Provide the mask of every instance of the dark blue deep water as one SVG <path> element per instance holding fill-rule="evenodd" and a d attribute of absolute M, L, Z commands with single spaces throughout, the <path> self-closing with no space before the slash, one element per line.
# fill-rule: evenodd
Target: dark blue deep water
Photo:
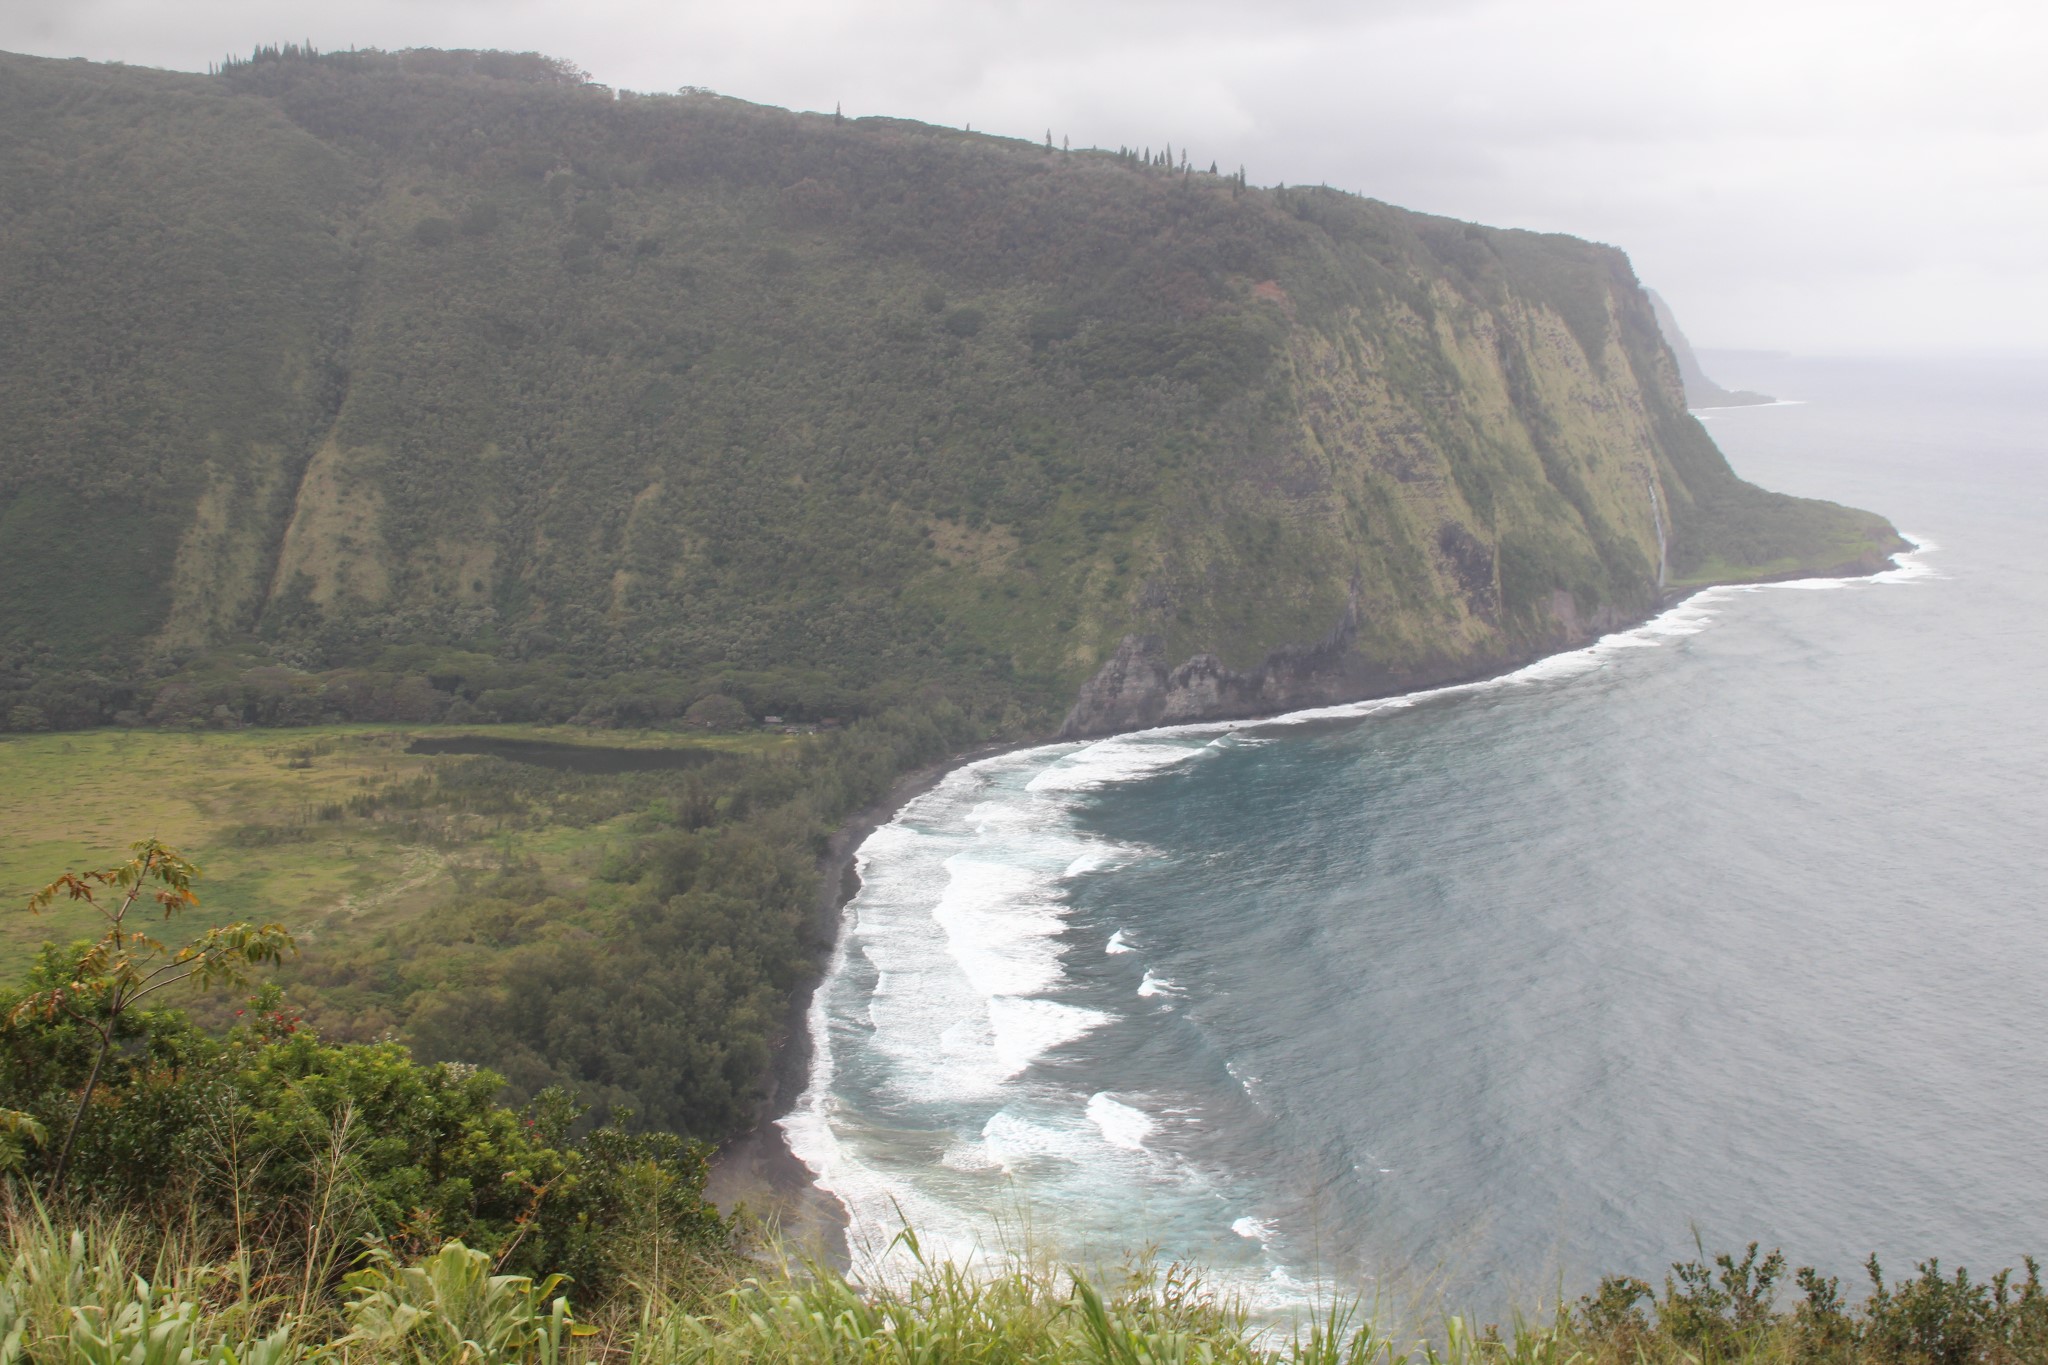
<path fill-rule="evenodd" d="M 1739 473 L 1769 487 L 1879 509 L 1928 548 L 1879 580 L 1710 592 L 1631 634 L 1492 683 L 1276 724 L 1188 729 L 1035 750 L 962 769 L 869 841 L 839 960 L 813 1012 L 823 1043 L 811 1094 L 787 1123 L 794 1147 L 852 1210 L 856 1242 L 878 1247 L 907 1217 L 929 1245 L 950 1251 L 1036 1248 L 1087 1261 L 1144 1246 L 1202 1261 L 1275 1308 L 1335 1283 L 1398 1297 L 1439 1292 L 1485 1311 L 1583 1292 L 1602 1271 L 1658 1277 L 1672 1258 L 1758 1240 L 1848 1277 L 1872 1251 L 1898 1271 L 1929 1255 L 1987 1271 L 2048 1247 L 2048 489 L 2048 386 L 2034 367 L 1723 360 L 1720 378 L 1804 401 L 1702 414 Z"/>

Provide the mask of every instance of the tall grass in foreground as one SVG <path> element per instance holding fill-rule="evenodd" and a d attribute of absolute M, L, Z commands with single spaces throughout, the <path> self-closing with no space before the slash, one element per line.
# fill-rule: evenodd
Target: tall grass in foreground
<path fill-rule="evenodd" d="M 1639 1281 L 1611 1279 L 1575 1308 L 1503 1333 L 1446 1317 L 1430 1341 L 1398 1342 L 1380 1334 L 1355 1303 L 1316 1314 L 1287 1338 L 1257 1331 L 1241 1307 L 1211 1292 L 1187 1269 L 1139 1264 L 1095 1281 L 1052 1266 L 985 1273 L 916 1258 L 916 1270 L 891 1290 L 863 1289 L 816 1265 L 764 1269 L 714 1285 L 645 1287 L 584 1322 L 572 1311 L 569 1284 L 496 1273 L 489 1256 L 453 1241 L 410 1265 L 377 1251 L 312 1302 L 291 1286 L 263 1283 L 240 1256 L 211 1259 L 201 1238 L 147 1232 L 119 1219 L 55 1220 L 37 1209 L 0 1214 L 0 1361 L 108 1365 L 296 1365 L 300 1362 L 490 1365 L 619 1362 L 623 1365 L 909 1365 L 1092 1362 L 1102 1365 L 1798 1365 L 2017 1365 L 2048 1360 L 2048 1305 L 2035 1278 L 1978 1285 L 1924 1266 L 1920 1278 L 1878 1288 L 1862 1310 L 1844 1310 L 1833 1281 L 1801 1281 L 1808 1298 L 1791 1312 L 1776 1312 L 1754 1256 L 1669 1281 L 1661 1301 Z"/>
<path fill-rule="evenodd" d="M 146 1235 L 132 1223 L 89 1218 L 67 1226 L 34 1209 L 5 1218 L 6 1260 L 0 1275 L 0 1362 L 88 1362 L 97 1365 L 291 1365 L 297 1362 L 405 1362 L 409 1365 L 593 1362 L 669 1365 L 838 1362 L 1101 1362 L 1105 1365 L 1177 1365 L 1181 1362 L 1298 1362 L 1302 1365 L 1397 1365 L 1424 1358 L 1401 1351 L 1345 1311 L 1316 1320 L 1289 1342 L 1261 1341 L 1241 1307 L 1210 1292 L 1187 1270 L 1138 1264 L 1100 1285 L 1051 1266 L 983 1274 L 949 1263 L 925 1262 L 891 1290 L 866 1290 L 817 1265 L 783 1266 L 712 1285 L 646 1290 L 584 1322 L 572 1312 L 566 1284 L 494 1273 L 488 1256 L 454 1241 L 410 1266 L 378 1253 L 340 1281 L 340 1292 L 307 1304 L 295 1285 L 264 1285 L 238 1257 L 209 1261 L 196 1239 Z M 1454 1326 L 1450 1352 L 1426 1351 L 1429 1360 L 1478 1361 L 1471 1341 Z M 1562 1360 L 1532 1333 L 1517 1361 Z"/>

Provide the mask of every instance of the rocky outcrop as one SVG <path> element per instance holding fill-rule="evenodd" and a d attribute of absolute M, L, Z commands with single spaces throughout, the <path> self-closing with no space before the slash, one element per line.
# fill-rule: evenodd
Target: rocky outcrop
<path fill-rule="evenodd" d="M 1584 614 L 1572 594 L 1559 588 L 1550 597 L 1548 616 L 1552 631 L 1545 645 L 1494 653 L 1430 656 L 1404 666 L 1378 662 L 1355 650 L 1360 623 L 1356 594 L 1339 625 L 1316 644 L 1277 649 L 1251 670 L 1233 670 L 1211 653 L 1199 653 L 1172 667 L 1161 635 L 1129 634 L 1078 694 L 1058 734 L 1059 739 L 1089 738 L 1169 725 L 1263 717 L 1320 706 L 1340 705 L 1498 675 L 1551 653 L 1577 648 L 1648 619 L 1605 606 Z M 1883 542 L 1852 559 L 1824 568 L 1740 580 L 1750 582 L 1863 576 L 1885 571 L 1910 544 L 1886 525 L 1871 532 Z M 1701 589 L 1697 585 L 1664 595 L 1656 610 L 1664 610 Z"/>
<path fill-rule="evenodd" d="M 1175 724 L 1250 718 L 1393 695 L 1493 675 L 1555 650 L 1576 647 L 1634 623 L 1609 607 L 1582 618 L 1571 594 L 1559 591 L 1552 602 L 1553 633 L 1546 647 L 1509 652 L 1431 655 L 1403 665 L 1380 662 L 1354 649 L 1361 622 L 1355 597 L 1338 626 L 1316 643 L 1277 649 L 1251 670 L 1233 670 L 1211 653 L 1198 653 L 1174 667 L 1167 656 L 1165 638 L 1152 634 L 1129 634 L 1080 691 L 1060 730 L 1060 739 L 1085 738 Z"/>

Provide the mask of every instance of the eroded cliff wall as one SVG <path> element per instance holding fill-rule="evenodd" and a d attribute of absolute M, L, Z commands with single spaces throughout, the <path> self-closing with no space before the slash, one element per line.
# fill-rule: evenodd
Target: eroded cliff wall
<path fill-rule="evenodd" d="M 0 530 L 0 649 L 112 670 L 216 654 L 303 671 L 402 659 L 476 718 L 514 714 L 491 669 L 608 679 L 617 715 L 659 719 L 710 688 L 779 686 L 817 709 L 886 704 L 932 688 L 1078 733 L 1356 696 L 1499 667 L 1646 614 L 1664 594 L 1709 579 L 1810 571 L 1875 555 L 1895 543 L 1880 519 L 1741 485 L 1686 410 L 1673 361 L 1623 254 L 1607 246 L 1439 220 L 1330 190 L 1258 189 L 1131 154 L 1073 153 L 888 120 L 839 121 L 700 95 L 630 99 L 502 54 L 360 54 L 261 62 L 212 78 L 0 57 L 0 271 L 25 285 L 0 296 Z"/>

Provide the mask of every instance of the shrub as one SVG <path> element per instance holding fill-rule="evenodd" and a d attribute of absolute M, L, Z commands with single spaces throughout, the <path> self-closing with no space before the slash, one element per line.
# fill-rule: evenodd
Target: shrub
<path fill-rule="evenodd" d="M 99 1085 L 107 1100 L 86 1114 L 58 1195 L 65 1200 L 97 1202 L 157 1222 L 192 1215 L 264 1244 L 266 1258 L 322 1277 L 371 1244 L 422 1254 L 452 1237 L 487 1250 L 511 1271 L 567 1271 L 593 1296 L 614 1292 L 633 1257 L 658 1246 L 678 1268 L 718 1261 L 731 1246 L 731 1229 L 702 1198 L 709 1151 L 667 1133 L 632 1134 L 615 1125 L 574 1137 L 583 1111 L 559 1091 L 546 1092 L 521 1112 L 496 1103 L 503 1079 L 471 1065 L 417 1063 L 398 1043 L 331 1045 L 319 1041 L 273 991 L 255 999 L 225 1040 L 206 1036 L 175 1011 L 133 1017 Z M 75 1024 L 30 1017 L 6 1028 L 0 1103 L 60 1132 L 94 1051 Z M 48 1180 L 56 1154 L 41 1145 L 15 1144 L 23 1177 Z"/>
<path fill-rule="evenodd" d="M 611 232 L 613 224 L 612 215 L 603 205 L 594 201 L 586 201 L 576 207 L 571 216 L 571 229 L 580 236 L 594 240 L 604 238 Z"/>
<path fill-rule="evenodd" d="M 502 219 L 502 213 L 498 206 L 488 201 L 480 201 L 470 206 L 464 213 L 459 224 L 460 233 L 470 236 L 487 236 L 496 230 Z"/>
<path fill-rule="evenodd" d="M 691 727 L 712 730 L 733 730 L 742 728 L 751 723 L 751 718 L 743 705 L 733 698 L 722 693 L 711 693 L 697 700 L 684 713 L 684 722 Z"/>
<path fill-rule="evenodd" d="M 344 1343 L 366 1347 L 380 1361 L 436 1362 L 454 1360 L 485 1362 L 530 1360 L 550 1365 L 559 1360 L 570 1333 L 568 1298 L 557 1293 L 564 1277 L 552 1274 L 537 1284 L 529 1276 L 494 1274 L 489 1256 L 453 1240 L 415 1265 L 404 1266 L 383 1249 L 372 1251 L 369 1266 L 343 1281 L 352 1296 L 346 1310 L 352 1327 Z"/>
<path fill-rule="evenodd" d="M 41 707 L 29 704 L 19 704 L 9 708 L 6 728 L 11 731 L 23 733 L 47 731 L 51 728 L 47 715 Z"/>

